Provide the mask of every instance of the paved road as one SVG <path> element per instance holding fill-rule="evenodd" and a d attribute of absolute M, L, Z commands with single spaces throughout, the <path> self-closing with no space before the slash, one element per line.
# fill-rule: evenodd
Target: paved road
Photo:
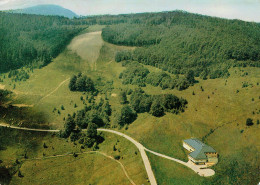
<path fill-rule="evenodd" d="M 125 138 L 134 144 L 139 150 L 141 154 L 141 156 L 143 160 L 148 177 L 151 184 L 152 185 L 157 185 L 157 183 L 153 172 L 151 167 L 150 162 L 147 155 L 146 156 L 145 148 L 144 146 L 132 138 L 120 132 L 112 130 L 106 129 L 98 129 L 98 131 L 107 132 L 108 132 L 119 135 Z"/>
<path fill-rule="evenodd" d="M 6 127 L 14 129 L 22 130 L 31 131 L 44 132 L 48 132 L 52 133 L 54 132 L 58 132 L 61 130 L 54 130 L 40 129 L 27 128 L 25 127 L 12 126 L 8 125 L 10 124 L 0 123 L 0 127 Z"/>
<path fill-rule="evenodd" d="M 148 158 L 145 151 L 149 152 L 155 155 L 169 160 L 174 161 L 187 167 L 191 169 L 201 176 L 205 176 L 206 177 L 211 176 L 215 174 L 215 171 L 211 169 L 207 169 L 205 165 L 193 165 L 190 161 L 186 162 L 164 155 L 148 149 L 146 148 L 140 143 L 135 140 L 131 137 L 127 136 L 127 135 L 120 132 L 108 129 L 98 129 L 98 131 L 111 133 L 116 134 L 125 138 L 134 144 L 139 150 L 146 169 L 149 180 L 151 184 L 152 185 L 157 185 L 157 183 Z M 0 123 L 0 126 L 8 127 L 11 128 L 16 129 L 33 131 L 48 132 L 58 132 L 61 130 L 51 130 L 37 129 L 33 129 L 20 127 L 14 126 L 10 126 L 6 124 Z"/>
<path fill-rule="evenodd" d="M 98 131 L 108 132 L 116 134 L 121 136 L 127 139 L 137 146 L 136 147 L 139 149 L 139 150 L 141 154 L 149 179 L 152 185 L 155 184 L 156 184 L 156 180 L 152 171 L 152 169 L 148 158 L 145 152 L 146 151 L 151 153 L 157 156 L 170 160 L 174 161 L 183 165 L 191 169 L 201 176 L 205 176 L 205 177 L 214 175 L 215 173 L 215 171 L 207 168 L 206 167 L 206 165 L 195 165 L 190 162 L 191 161 L 185 162 L 175 158 L 164 155 L 148 149 L 146 148 L 141 144 L 132 138 L 120 132 L 112 130 L 106 129 L 98 129 Z M 207 169 L 200 169 L 205 167 Z"/>

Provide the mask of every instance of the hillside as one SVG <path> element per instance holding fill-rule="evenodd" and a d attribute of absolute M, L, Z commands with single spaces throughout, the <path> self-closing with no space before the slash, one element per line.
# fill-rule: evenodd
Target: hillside
<path fill-rule="evenodd" d="M 66 9 L 60 6 L 56 5 L 38 5 L 31 7 L 22 9 L 12 10 L 9 12 L 16 13 L 27 14 L 44 15 L 57 16 L 61 16 L 66 17 L 71 19 L 75 17 L 80 17 L 72 11 L 68 9 Z"/>
<path fill-rule="evenodd" d="M 122 184 L 150 184 L 145 164 L 149 162 L 158 184 L 167 185 L 178 184 L 182 185 L 255 184 L 259 183 L 260 150 L 259 146 L 260 112 L 259 24 L 216 18 L 181 12 L 164 12 L 110 16 L 96 16 L 71 20 L 67 18 L 35 15 L 0 14 L 1 35 L 0 52 L 1 59 L 0 84 L 0 127 L 0 159 L 0 183 L 21 184 Z M 188 152 L 182 147 L 182 141 L 189 138 L 197 138 L 215 149 L 219 155 L 219 162 L 210 169 L 215 171 L 215 176 L 203 177 L 180 163 L 147 152 L 148 160 L 143 160 L 140 149 L 122 137 L 111 133 L 104 133 L 96 128 L 104 128 L 125 134 L 150 150 L 184 162 L 188 161 Z M 28 128 L 61 130 L 56 133 L 37 132 L 22 130 Z M 43 58 L 45 62 L 34 68 Z M 10 124 L 13 129 L 4 127 Z"/>
<path fill-rule="evenodd" d="M 122 15 L 112 19 L 113 21 L 117 18 L 118 24 L 112 24 L 103 29 L 102 37 L 106 41 L 117 45 L 134 46 L 138 46 L 131 55 L 124 57 L 125 59 L 134 60 L 144 64 L 151 65 L 159 68 L 174 74 L 183 74 L 192 69 L 196 76 L 201 76 L 201 78 L 215 78 L 228 76 L 228 69 L 232 66 L 260 66 L 260 24 L 245 22 L 237 20 L 229 20 L 177 11 L 174 12 L 152 13 L 146 14 Z"/>
<path fill-rule="evenodd" d="M 83 28 L 70 26 L 70 22 L 69 18 L 32 15 L 19 14 L 3 13 L 0 12 L 0 72 L 5 72 L 11 70 L 17 69 L 27 65 L 29 67 L 38 66 L 42 66 L 46 65 L 51 62 L 52 58 L 56 57 L 66 46 L 74 36 L 80 32 Z"/>

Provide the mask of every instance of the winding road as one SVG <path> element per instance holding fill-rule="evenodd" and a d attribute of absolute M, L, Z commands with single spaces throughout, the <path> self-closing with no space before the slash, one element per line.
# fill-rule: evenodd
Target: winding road
<path fill-rule="evenodd" d="M 195 165 L 190 162 L 191 161 L 186 162 L 164 155 L 148 149 L 145 147 L 140 143 L 131 137 L 127 135 L 117 131 L 108 129 L 97 129 L 98 131 L 103 132 L 107 132 L 115 134 L 121 136 L 125 138 L 131 142 L 139 149 L 142 159 L 144 163 L 147 174 L 151 185 L 157 185 L 156 179 L 152 170 L 152 168 L 150 162 L 146 153 L 146 151 L 151 153 L 157 156 L 176 162 L 185 166 L 191 169 L 197 173 L 198 175 L 206 177 L 215 175 L 215 171 L 211 169 L 207 169 L 205 165 Z M 36 129 L 28 128 L 13 126 L 7 125 L 9 124 L 0 123 L 0 127 L 6 127 L 15 129 L 32 131 L 47 132 L 58 132 L 61 130 L 52 130 Z"/>

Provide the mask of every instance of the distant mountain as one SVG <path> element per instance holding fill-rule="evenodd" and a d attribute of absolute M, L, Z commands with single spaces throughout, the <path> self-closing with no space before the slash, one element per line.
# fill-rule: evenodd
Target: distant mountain
<path fill-rule="evenodd" d="M 70 18 L 79 17 L 79 16 L 72 11 L 64 8 L 60 6 L 56 5 L 38 5 L 36 6 L 31 7 L 27 8 L 14 10 L 12 10 L 8 12 L 15 13 L 33 14 L 40 15 L 49 15 L 58 16 L 62 16 Z"/>

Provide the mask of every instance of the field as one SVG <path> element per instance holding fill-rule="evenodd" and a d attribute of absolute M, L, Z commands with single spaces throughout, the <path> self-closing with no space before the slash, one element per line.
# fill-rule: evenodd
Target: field
<path fill-rule="evenodd" d="M 123 172 L 122 168 L 116 160 L 106 157 L 108 156 L 114 157 L 116 155 L 120 155 L 121 159 L 119 161 L 124 167 L 131 180 L 137 184 L 147 184 L 146 175 L 140 155 L 134 145 L 126 140 L 113 135 L 107 134 L 103 136 L 107 139 L 100 145 L 99 152 L 104 153 L 106 156 L 99 153 L 93 153 L 88 149 L 81 149 L 80 144 L 71 142 L 60 138 L 52 134 L 41 134 L 33 132 L 23 131 L 7 130 L 6 135 L 1 137 L 1 145 L 7 135 L 12 136 L 12 140 L 8 142 L 5 150 L 0 150 L 0 155 L 4 166 L 11 166 L 14 168 L 20 166 L 19 170 L 24 177 L 18 177 L 18 171 L 13 177 L 10 184 L 62 184 L 66 183 L 73 184 L 84 184 L 88 183 L 93 184 L 131 184 L 129 180 Z M 114 145 L 116 145 L 117 151 L 112 150 Z M 73 156 L 72 153 L 78 153 L 77 157 Z M 19 160 L 19 165 L 14 161 Z M 66 155 L 60 157 L 58 155 Z M 47 158 L 52 156 L 55 158 Z M 26 152 L 26 158 L 24 157 Z"/>
<path fill-rule="evenodd" d="M 260 68 L 230 68 L 230 78 L 211 79 L 203 80 L 198 78 L 198 83 L 184 91 L 172 90 L 162 90 L 158 87 L 153 87 L 149 85 L 142 89 L 149 94 L 155 94 L 172 93 L 189 101 L 185 112 L 177 115 L 168 113 L 159 119 L 147 113 L 139 114 L 137 120 L 126 129 L 119 130 L 139 141 L 146 147 L 157 152 L 187 161 L 187 153 L 182 146 L 182 140 L 192 137 L 199 138 L 217 150 L 220 156 L 218 164 L 214 167 L 216 175 L 210 178 L 204 178 L 197 175 L 191 170 L 177 164 L 150 154 L 148 156 L 151 162 L 158 184 L 231 184 L 235 182 L 246 184 L 258 184 L 259 178 L 256 174 L 260 164 L 259 156 L 260 148 L 258 143 L 260 139 L 259 130 L 260 125 L 256 123 L 260 118 Z M 68 89 L 69 78 L 74 74 L 81 72 L 85 73 L 96 81 L 99 77 L 103 82 L 112 81 L 114 89 L 106 94 L 110 101 L 113 111 L 121 106 L 117 95 L 123 89 L 136 88 L 132 85 L 123 85 L 118 77 L 124 69 L 121 64 L 114 61 L 114 57 L 117 51 L 134 48 L 112 45 L 101 40 L 100 32 L 95 32 L 77 37 L 73 40 L 68 49 L 61 54 L 49 65 L 41 69 L 36 69 L 30 76 L 29 80 L 17 83 L 14 90 L 14 82 L 6 78 L 1 86 L 14 91 L 12 104 L 34 105 L 31 107 L 21 108 L 28 110 L 33 114 L 43 114 L 43 123 L 53 128 L 63 128 L 63 117 L 84 107 L 80 98 L 84 93 L 72 92 Z M 69 156 L 59 158 L 33 161 L 25 161 L 20 170 L 25 178 L 13 177 L 12 182 L 21 184 L 36 183 L 40 182 L 44 184 L 51 182 L 55 184 L 74 183 L 77 178 L 77 184 L 83 184 L 87 182 L 93 184 L 103 184 L 107 182 L 111 184 L 125 184 L 129 183 L 118 163 L 112 160 L 107 160 L 104 156 L 96 154 L 82 154 L 76 158 Z M 130 176 L 136 184 L 146 183 L 146 174 L 140 156 L 135 154 L 136 148 L 126 141 L 120 140 L 120 156 L 124 156 L 123 162 Z M 69 152 L 80 152 L 80 147 L 51 136 L 44 136 L 36 146 L 36 150 L 31 151 L 30 157 L 41 157 L 44 151 L 48 156 L 62 154 Z M 115 155 L 112 149 L 118 138 L 111 135 L 105 135 L 105 142 L 100 145 L 99 151 L 103 152 L 110 156 Z M 22 154 L 17 145 L 0 152 L 3 161 L 13 161 Z M 246 118 L 253 118 L 254 126 L 246 126 Z M 54 147 L 54 152 L 50 147 L 45 150 L 42 146 L 44 142 Z M 145 66 L 151 71 L 158 71 L 159 69 L 149 66 Z M 48 176 L 55 171 L 60 175 Z M 247 166 L 247 170 L 239 171 L 243 166 Z M 59 110 L 60 114 L 53 110 L 55 107 Z M 60 109 L 63 104 L 66 110 Z M 32 175 L 31 170 L 37 171 Z M 69 178 L 72 173 L 74 178 Z M 63 176 L 62 181 L 58 176 Z M 93 31 L 100 29 L 95 27 Z M 58 147 L 63 145 L 67 147 Z M 4 121 L 9 121 L 3 118 Z"/>

